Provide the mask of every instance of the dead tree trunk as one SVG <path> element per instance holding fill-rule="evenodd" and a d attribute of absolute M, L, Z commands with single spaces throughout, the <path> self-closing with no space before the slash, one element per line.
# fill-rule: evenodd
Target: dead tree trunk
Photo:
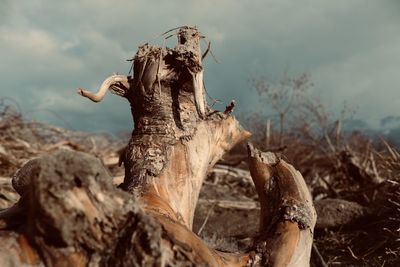
<path fill-rule="evenodd" d="M 42 172 L 52 161 L 48 160 L 39 164 L 37 178 L 17 176 L 16 181 L 23 185 L 22 200 L 14 210 L 23 210 L 27 215 L 27 222 L 15 228 L 10 223 L 12 216 L 4 215 L 3 219 L 9 230 L 1 233 L 0 238 L 12 247 L 15 254 L 4 256 L 0 247 L 0 259 L 49 266 L 260 266 L 308 266 L 312 242 L 312 234 L 316 217 L 310 196 L 301 174 L 290 165 L 270 153 L 262 153 L 249 145 L 249 162 L 251 173 L 261 201 L 261 225 L 259 238 L 255 241 L 254 250 L 248 253 L 223 253 L 210 248 L 191 231 L 194 213 L 201 186 L 208 170 L 232 147 L 250 136 L 230 113 L 232 107 L 224 112 L 214 111 L 207 105 L 204 95 L 202 57 L 199 44 L 202 37 L 195 27 L 182 27 L 177 34 L 179 44 L 173 49 L 156 47 L 146 44 L 140 47 L 133 61 L 134 76 L 113 75 L 105 80 L 96 94 L 80 88 L 80 94 L 96 102 L 101 101 L 107 90 L 126 98 L 130 102 L 135 128 L 122 158 L 125 168 L 125 178 L 121 188 L 128 193 L 110 187 L 109 183 L 91 173 L 80 171 L 72 175 L 70 170 L 66 169 L 68 179 L 54 181 L 54 177 L 60 177 L 59 171 L 50 172 L 50 178 Z"/>

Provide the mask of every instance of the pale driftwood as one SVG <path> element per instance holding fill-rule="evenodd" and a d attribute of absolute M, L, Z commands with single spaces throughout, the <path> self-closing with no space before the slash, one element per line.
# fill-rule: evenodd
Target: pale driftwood
<path fill-rule="evenodd" d="M 198 204 L 199 205 L 210 205 L 214 206 L 214 205 L 221 208 L 234 209 L 238 209 L 249 210 L 260 209 L 260 207 L 258 203 L 253 201 L 232 201 L 228 200 L 208 199 L 199 199 Z"/>
<path fill-rule="evenodd" d="M 239 180 L 247 180 L 251 181 L 252 179 L 249 171 L 234 167 L 220 164 L 216 164 L 211 171 L 211 173 L 215 173 L 217 175 L 228 175 Z"/>
<path fill-rule="evenodd" d="M 195 27 L 181 27 L 178 33 L 178 45 L 174 48 L 160 48 L 146 44 L 140 47 L 134 59 L 134 78 L 115 75 L 107 79 L 96 94 L 80 89 L 80 94 L 96 102 L 101 100 L 109 89 L 130 101 L 135 128 L 121 158 L 125 168 L 124 182 L 119 186 L 124 192 L 113 187 L 111 180 L 104 172 L 100 161 L 72 151 L 54 153 L 27 165 L 15 176 L 13 184 L 22 197 L 18 205 L 26 216 L 19 227 L 18 235 L 12 227 L 0 237 L 1 243 L 8 244 L 5 249 L 15 246 L 12 253 L 4 256 L 4 249 L 0 249 L 0 259 L 8 266 L 15 264 L 44 264 L 48 266 L 258 266 L 308 266 L 312 240 L 312 233 L 315 223 L 315 214 L 310 197 L 301 174 L 288 164 L 271 153 L 262 153 L 249 145 L 250 172 L 260 198 L 261 214 L 260 234 L 251 253 L 224 253 L 208 247 L 192 230 L 193 218 L 201 186 L 209 169 L 232 147 L 248 138 L 251 134 L 243 129 L 230 112 L 213 111 L 205 102 L 204 95 L 202 57 L 199 44 L 201 36 Z"/>

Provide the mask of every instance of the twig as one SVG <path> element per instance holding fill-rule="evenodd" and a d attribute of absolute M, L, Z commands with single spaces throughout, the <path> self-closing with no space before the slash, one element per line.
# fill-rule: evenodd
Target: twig
<path fill-rule="evenodd" d="M 204 52 L 202 56 L 202 60 L 205 58 L 210 50 L 211 45 L 211 41 L 209 41 L 206 51 Z"/>
<path fill-rule="evenodd" d="M 398 207 L 400 207 L 400 203 L 397 202 L 389 198 L 388 201 L 393 204 L 397 206 Z"/>
<path fill-rule="evenodd" d="M 186 28 L 189 26 L 178 26 L 180 27 L 176 27 L 166 31 L 163 33 L 155 36 L 148 41 L 152 41 L 163 36 L 164 36 L 169 33 L 175 30 L 177 30 L 182 28 Z"/>
<path fill-rule="evenodd" d="M 197 233 L 197 235 L 200 235 L 202 231 L 206 225 L 212 210 L 213 210 L 214 206 L 215 208 L 216 203 L 214 203 L 212 207 L 211 206 L 207 213 L 206 217 L 203 222 Z"/>
<path fill-rule="evenodd" d="M 324 267 L 328 267 L 328 266 L 323 257 L 319 251 L 315 243 L 313 243 L 312 248 L 314 252 L 317 257 L 319 265 L 319 266 Z"/>
<path fill-rule="evenodd" d="M 214 104 L 218 103 L 222 103 L 223 102 L 217 99 L 213 99 L 215 98 L 211 97 L 206 88 L 205 85 L 204 80 L 203 82 L 203 87 L 206 93 L 206 94 L 213 102 L 211 105 L 213 108 Z"/>
<path fill-rule="evenodd" d="M 334 195 L 334 196 L 338 196 L 339 195 L 337 191 L 326 179 L 325 177 L 327 176 L 322 176 L 320 177 L 323 182 L 327 185 L 329 189 Z"/>
<path fill-rule="evenodd" d="M 260 209 L 260 208 L 257 202 L 251 201 L 232 201 L 228 200 L 208 199 L 199 199 L 198 204 L 202 204 L 211 203 L 215 206 L 215 205 L 221 208 L 230 209 L 234 209 L 251 210 L 255 210 Z"/>
<path fill-rule="evenodd" d="M 237 178 L 241 180 L 245 180 L 252 181 L 252 179 L 249 171 L 238 168 L 233 167 L 228 165 L 224 165 L 219 163 L 214 166 L 214 168 L 210 171 L 213 173 L 219 174 L 233 176 L 231 177 Z"/>
<path fill-rule="evenodd" d="M 354 259 L 359 260 L 359 257 L 356 256 L 349 246 L 347 246 L 347 248 L 349 251 L 351 255 Z"/>
<path fill-rule="evenodd" d="M 373 253 L 384 245 L 387 241 L 388 240 L 384 240 L 382 241 L 375 246 L 369 249 L 362 257 L 363 258 L 368 256 Z"/>
<path fill-rule="evenodd" d="M 398 158 L 395 152 L 389 144 L 382 138 L 381 139 L 381 140 L 384 144 L 394 160 L 398 160 Z"/>
<path fill-rule="evenodd" d="M 211 49 L 209 49 L 209 52 L 213 58 L 215 62 L 219 64 L 220 63 L 216 58 Z M 205 42 L 204 38 L 203 41 Z"/>

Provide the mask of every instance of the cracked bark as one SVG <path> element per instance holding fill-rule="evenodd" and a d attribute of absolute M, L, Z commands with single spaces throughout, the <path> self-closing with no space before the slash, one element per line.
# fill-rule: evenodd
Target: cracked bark
<path fill-rule="evenodd" d="M 210 248 L 191 231 L 194 213 L 200 189 L 207 172 L 227 151 L 250 136 L 230 113 L 234 105 L 226 112 L 215 111 L 208 107 L 204 97 L 202 57 L 199 44 L 202 37 L 195 27 L 181 27 L 178 33 L 178 45 L 174 48 L 161 48 L 146 44 L 140 47 L 133 61 L 134 76 L 113 75 L 105 80 L 97 94 L 79 88 L 78 93 L 96 102 L 100 101 L 108 89 L 129 101 L 135 126 L 130 140 L 121 159 L 125 167 L 125 178 L 120 190 L 114 188 L 99 171 L 85 171 L 85 165 L 96 166 L 95 162 L 88 159 L 84 161 L 85 155 L 70 155 L 67 160 L 58 155 L 50 155 L 38 163 L 37 172 L 16 176 L 14 183 L 22 196 L 21 201 L 14 210 L 18 214 L 25 214 L 27 221 L 17 226 L 10 224 L 10 217 L 0 215 L 8 229 L 0 233 L 0 238 L 13 253 L 7 254 L 0 248 L 0 260 L 23 264 L 54 266 L 263 266 L 308 266 L 316 215 L 307 188 L 301 175 L 292 166 L 277 158 L 274 154 L 261 152 L 249 145 L 249 166 L 261 203 L 261 225 L 259 238 L 255 241 L 254 250 L 248 253 L 223 253 Z M 56 167 L 63 159 L 82 167 L 75 171 Z"/>

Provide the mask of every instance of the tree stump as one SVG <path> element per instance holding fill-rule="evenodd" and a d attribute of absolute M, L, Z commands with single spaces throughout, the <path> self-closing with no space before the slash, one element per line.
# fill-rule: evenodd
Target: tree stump
<path fill-rule="evenodd" d="M 193 217 L 201 186 L 209 169 L 232 147 L 250 137 L 250 133 L 242 128 L 231 114 L 233 105 L 223 112 L 213 110 L 208 106 L 204 96 L 202 56 L 200 49 L 201 34 L 194 27 L 181 27 L 177 33 L 178 45 L 173 48 L 161 48 L 147 44 L 140 46 L 133 60 L 134 76 L 113 75 L 105 80 L 96 94 L 80 88 L 77 92 L 95 102 L 100 102 L 108 90 L 127 99 L 130 104 L 135 127 L 130 140 L 121 158 L 125 168 L 125 178 L 119 189 L 114 188 L 94 159 L 82 154 L 69 152 L 49 155 L 36 163 L 35 170 L 15 177 L 15 184 L 19 185 L 21 200 L 13 210 L 0 216 L 5 229 L 0 232 L 0 238 L 6 246 L 0 249 L 0 262 L 5 266 L 21 265 L 52 266 L 308 266 L 316 217 L 311 198 L 301 174 L 290 165 L 272 153 L 260 152 L 249 143 L 249 167 L 261 202 L 260 235 L 255 241 L 253 250 L 246 253 L 224 253 L 210 248 L 192 231 Z M 16 214 L 23 215 L 27 219 L 17 226 L 11 223 Z M 74 163 L 77 167 L 64 167 L 60 162 Z"/>

